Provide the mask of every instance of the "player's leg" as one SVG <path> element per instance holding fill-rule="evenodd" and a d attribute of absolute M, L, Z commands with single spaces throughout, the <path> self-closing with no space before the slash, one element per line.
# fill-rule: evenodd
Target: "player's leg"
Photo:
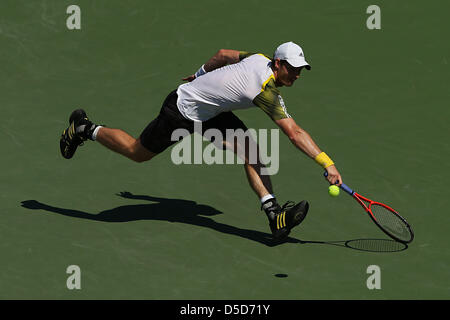
<path fill-rule="evenodd" d="M 278 204 L 273 192 L 270 176 L 262 174 L 265 166 L 260 160 L 259 155 L 259 147 L 250 135 L 246 135 L 244 146 L 242 146 L 242 139 L 235 139 L 233 147 L 233 150 L 237 155 L 245 160 L 244 166 L 250 186 L 261 200 L 262 208 L 265 212 L 268 218 L 273 237 L 278 240 L 282 239 L 287 237 L 291 229 L 301 223 L 305 217 L 309 208 L 309 204 L 305 201 L 295 204 L 289 201 L 282 206 Z M 230 149 L 230 144 L 226 140 L 225 145 Z"/>
<path fill-rule="evenodd" d="M 260 161 L 258 145 L 243 122 L 231 112 L 223 112 L 213 118 L 202 123 L 202 127 L 203 133 L 210 129 L 220 130 L 224 141 L 215 141 L 213 142 L 217 147 L 231 150 L 243 161 L 245 170 L 249 184 L 252 189 L 261 200 L 264 201 L 270 198 L 274 198 L 272 184 L 269 176 L 261 174 L 265 165 Z"/>
<path fill-rule="evenodd" d="M 96 125 L 89 120 L 84 110 L 80 109 L 74 111 L 69 118 L 69 127 L 63 133 L 60 140 L 60 146 L 63 157 L 70 159 L 74 154 L 78 146 L 82 145 L 87 140 L 92 140 L 97 141 L 104 146 L 137 162 L 147 161 L 163 151 L 177 141 L 171 141 L 171 136 L 173 131 L 178 128 L 183 128 L 192 131 L 193 123 L 184 118 L 179 112 L 176 104 L 177 98 L 176 91 L 172 91 L 167 97 L 164 102 L 159 115 L 154 120 L 150 122 L 137 139 L 120 129 L 114 129 Z"/>
<path fill-rule="evenodd" d="M 85 111 L 81 109 L 76 109 L 71 115 L 69 119 L 69 126 L 63 133 L 60 140 L 60 146 L 62 155 L 68 159 L 72 158 L 78 146 L 82 145 L 86 140 L 96 140 L 111 150 L 121 154 L 137 162 L 141 162 L 149 160 L 156 154 L 148 150 L 141 144 L 140 139 L 136 139 L 132 137 L 124 131 L 119 129 L 113 129 L 100 126 L 91 122 L 87 116 Z"/>
<path fill-rule="evenodd" d="M 244 166 L 248 181 L 252 189 L 257 195 L 261 202 L 261 209 L 263 209 L 267 216 L 273 237 L 278 240 L 285 238 L 289 234 L 291 229 L 300 223 L 306 215 L 309 206 L 307 202 L 303 201 L 295 205 L 291 202 L 288 202 L 282 206 L 278 204 L 273 192 L 270 176 L 262 173 L 265 166 L 261 161 L 259 155 L 259 149 L 258 145 L 251 135 L 244 123 L 231 112 L 224 112 L 213 118 L 204 122 L 202 128 L 204 132 L 211 128 L 220 130 L 224 139 L 222 145 L 236 153 L 238 157 L 244 160 Z M 226 135 L 229 129 L 234 131 L 234 135 Z M 215 146 L 220 147 L 218 142 L 214 141 Z"/>
<path fill-rule="evenodd" d="M 152 152 L 143 146 L 140 140 L 140 138 L 136 139 L 124 131 L 120 129 L 115 129 L 104 127 L 100 127 L 96 135 L 95 140 L 104 146 L 113 151 L 123 155 L 132 160 L 136 162 L 142 162 L 147 161 L 154 157 L 157 153 Z"/>
<path fill-rule="evenodd" d="M 271 181 L 270 176 L 266 175 L 261 175 L 260 173 L 264 165 L 260 164 L 253 164 L 245 163 L 244 168 L 246 173 L 247 179 L 251 187 L 258 197 L 260 199 L 261 199 L 268 195 L 273 194 L 273 190 Z"/>
<path fill-rule="evenodd" d="M 94 139 L 104 146 L 137 162 L 142 162 L 150 160 L 156 155 L 162 152 L 174 143 L 171 139 L 172 132 L 179 127 L 184 128 L 190 128 L 191 124 L 179 114 L 178 108 L 176 106 L 177 96 L 174 90 L 166 98 L 157 117 L 148 124 L 137 140 L 121 129 L 114 129 L 103 127 L 99 128 L 95 135 Z"/>
<path fill-rule="evenodd" d="M 244 167 L 249 185 L 256 194 L 263 205 L 268 199 L 273 199 L 273 203 L 276 204 L 276 202 L 270 177 L 271 176 L 262 174 L 263 170 L 266 166 L 261 162 L 259 155 L 259 147 L 256 141 L 250 135 L 246 135 L 245 138 L 235 138 L 233 142 L 228 141 L 224 141 L 224 146 L 234 152 L 240 158 L 244 161 Z"/>
<path fill-rule="evenodd" d="M 235 138 L 233 144 L 227 141 L 224 142 L 225 147 L 233 150 L 237 155 L 239 157 L 244 160 L 244 167 L 249 184 L 253 191 L 255 192 L 259 199 L 263 199 L 273 194 L 273 189 L 270 177 L 269 175 L 263 175 L 262 173 L 265 166 L 261 161 L 259 157 L 259 147 L 258 145 L 251 136 L 247 136 L 243 139 Z M 243 141 L 244 145 L 241 145 Z"/>

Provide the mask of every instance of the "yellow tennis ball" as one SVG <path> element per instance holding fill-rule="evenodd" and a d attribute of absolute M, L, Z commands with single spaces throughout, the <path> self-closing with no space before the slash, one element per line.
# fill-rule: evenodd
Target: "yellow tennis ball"
<path fill-rule="evenodd" d="M 340 191 L 339 187 L 335 185 L 330 185 L 328 189 L 329 190 L 328 192 L 330 196 L 337 197 L 339 195 Z"/>

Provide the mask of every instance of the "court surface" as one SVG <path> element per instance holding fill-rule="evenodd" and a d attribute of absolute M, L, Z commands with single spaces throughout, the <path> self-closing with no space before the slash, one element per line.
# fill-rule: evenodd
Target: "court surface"
<path fill-rule="evenodd" d="M 76 0 L 81 10 L 81 30 L 68 30 L 66 10 L 74 1 L 3 0 L 0 5 L 0 142 L 1 146 L 0 199 L 0 299 L 397 299 L 448 299 L 450 295 L 447 182 L 449 175 L 449 80 L 448 3 L 441 1 L 376 1 L 381 10 L 381 30 L 369 30 L 366 25 L 368 1 L 284 1 L 279 4 L 269 1 L 160 1 Z M 271 177 L 279 202 L 309 200 L 311 207 L 305 222 L 293 230 L 287 242 L 274 247 L 268 239 L 270 231 L 258 200 L 248 185 L 242 165 L 173 165 L 170 149 L 147 163 L 135 164 L 93 142 L 88 142 L 68 161 L 59 154 L 59 137 L 73 108 L 83 107 L 93 121 L 125 130 L 136 137 L 157 114 L 165 97 L 220 48 L 261 52 L 271 55 L 278 44 L 291 40 L 301 44 L 313 70 L 304 72 L 292 88 L 280 88 L 290 114 L 334 160 L 346 183 L 367 197 L 390 204 L 408 219 L 417 238 L 407 247 L 390 242 L 346 193 L 331 199 L 320 167 L 292 146 L 280 132 L 278 173 Z M 254 108 L 235 112 L 251 129 L 277 128 L 263 112 Z M 68 267 L 76 264 L 81 270 L 81 289 L 68 290 Z M 368 266 L 379 266 L 382 289 L 367 289 Z"/>

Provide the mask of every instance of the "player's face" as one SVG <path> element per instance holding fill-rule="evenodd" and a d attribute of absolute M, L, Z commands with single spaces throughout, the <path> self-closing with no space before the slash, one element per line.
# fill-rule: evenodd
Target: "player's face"
<path fill-rule="evenodd" d="M 279 86 L 287 86 L 289 87 L 293 85 L 293 84 L 300 76 L 301 71 L 303 67 L 294 67 L 285 61 L 278 61 L 280 62 L 275 64 L 278 65 L 277 72 L 277 81 L 276 81 Z"/>

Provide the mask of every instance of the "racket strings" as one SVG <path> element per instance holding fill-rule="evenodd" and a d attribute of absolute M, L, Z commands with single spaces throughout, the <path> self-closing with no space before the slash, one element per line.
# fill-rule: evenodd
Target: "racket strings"
<path fill-rule="evenodd" d="M 372 204 L 370 207 L 370 211 L 372 212 L 373 216 L 377 222 L 381 227 L 401 241 L 407 242 L 411 241 L 412 236 L 410 230 L 410 229 L 403 219 L 393 212 L 383 206 L 376 204 Z"/>

